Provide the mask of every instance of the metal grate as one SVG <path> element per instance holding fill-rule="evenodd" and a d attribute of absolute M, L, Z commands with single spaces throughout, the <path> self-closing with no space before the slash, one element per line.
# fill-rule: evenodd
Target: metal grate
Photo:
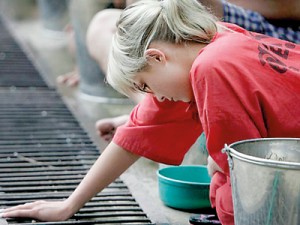
<path fill-rule="evenodd" d="M 12 37 L 3 23 L 0 16 L 0 78 L 1 76 L 0 83 L 0 87 L 8 87 L 12 86 L 23 87 L 33 86 L 38 87 L 48 87 L 44 81 L 41 77 L 36 69 L 32 64 L 16 42 Z"/>
<path fill-rule="evenodd" d="M 98 156 L 99 151 L 65 105 L 56 91 L 48 88 L 26 56 L 0 23 L 0 134 L 0 207 L 4 208 L 37 200 L 56 200 L 67 198 L 76 187 Z M 8 219 L 8 224 L 57 224 L 153 224 L 137 203 L 121 179 L 117 179 L 89 202 L 68 221 L 54 222 L 40 222 L 25 218 L 19 219 Z"/>
<path fill-rule="evenodd" d="M 54 200 L 65 198 L 71 194 L 99 154 L 97 149 L 66 107 L 54 90 L 37 88 L 19 88 L 8 90 L 0 90 L 0 206 L 6 207 L 41 199 Z M 41 223 L 35 222 L 34 224 L 107 224 L 113 223 L 122 224 L 152 224 L 132 196 L 128 189 L 121 180 L 118 179 L 95 197 L 73 217 L 68 221 L 53 223 Z M 21 219 L 23 220 L 8 219 L 9 224 L 32 224 L 31 220 Z"/>

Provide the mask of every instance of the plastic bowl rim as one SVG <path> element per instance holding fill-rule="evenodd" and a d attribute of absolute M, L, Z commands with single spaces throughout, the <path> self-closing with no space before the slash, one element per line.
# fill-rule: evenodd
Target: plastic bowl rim
<path fill-rule="evenodd" d="M 167 177 L 159 173 L 163 170 L 168 169 L 174 167 L 172 166 L 171 166 L 169 167 L 162 168 L 157 170 L 157 174 L 158 178 L 162 178 L 163 180 L 161 181 L 168 181 L 173 183 L 171 184 L 180 184 L 193 185 L 202 186 L 206 185 L 210 185 L 210 182 L 198 182 L 184 181 Z M 173 166 L 176 168 L 180 167 L 191 168 L 206 168 L 207 170 L 207 166 L 203 165 L 188 165 L 186 166 Z"/>

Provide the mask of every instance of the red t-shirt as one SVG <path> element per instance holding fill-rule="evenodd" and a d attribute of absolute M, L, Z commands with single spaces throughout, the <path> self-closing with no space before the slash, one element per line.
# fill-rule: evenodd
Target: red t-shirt
<path fill-rule="evenodd" d="M 224 31 L 216 34 L 211 43 L 201 50 L 190 71 L 190 78 L 195 98 L 192 104 L 165 101 L 159 102 L 149 95 L 138 105 L 132 111 L 130 120 L 125 126 L 118 128 L 113 141 L 127 150 L 159 162 L 171 164 L 180 164 L 185 154 L 204 129 L 207 139 L 207 148 L 211 156 L 224 171 L 227 176 L 229 172 L 227 157 L 221 150 L 225 143 L 229 144 L 240 140 L 264 137 L 300 137 L 300 46 L 263 35 L 249 32 L 235 25 L 222 23 L 234 31 Z M 232 203 L 228 203 L 228 199 L 222 201 L 222 195 L 231 190 L 227 179 L 219 175 L 212 179 L 211 188 L 213 192 L 211 196 L 213 206 L 222 207 L 222 211 L 232 212 Z M 220 196 L 216 197 L 216 190 L 222 186 L 227 187 L 222 189 Z"/>

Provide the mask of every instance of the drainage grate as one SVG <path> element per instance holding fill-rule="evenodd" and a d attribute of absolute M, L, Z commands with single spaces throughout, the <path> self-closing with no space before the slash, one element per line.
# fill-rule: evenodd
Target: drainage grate
<path fill-rule="evenodd" d="M 87 135 L 82 129 L 54 90 L 39 88 L 18 88 L 9 90 L 0 90 L 0 203 L 1 207 L 7 207 L 28 202 L 28 201 L 41 199 L 54 200 L 65 198 L 70 195 L 98 156 L 98 151 Z M 118 179 L 95 197 L 73 217 L 68 221 L 53 223 L 41 223 L 35 222 L 34 224 L 107 224 L 113 223 L 122 224 L 152 224 L 147 216 L 138 205 L 126 186 L 121 180 Z M 9 224 L 32 224 L 31 220 L 9 219 Z"/>
<path fill-rule="evenodd" d="M 0 206 L 4 208 L 37 200 L 55 200 L 67 198 L 76 187 L 100 153 L 65 105 L 56 91 L 47 87 L 32 64 L 0 23 L 1 32 L 0 37 L 0 141 Z M 7 220 L 9 224 L 46 224 L 153 224 L 137 203 L 121 179 L 117 179 L 89 202 L 76 214 L 69 221 L 53 222 L 39 222 L 24 218 Z"/>
<path fill-rule="evenodd" d="M 25 87 L 31 86 L 40 87 L 47 87 L 45 83 L 34 66 L 32 64 L 16 42 L 12 37 L 1 20 L 1 16 L 0 19 L 0 69 L 0 87 L 8 87 L 12 86 Z"/>

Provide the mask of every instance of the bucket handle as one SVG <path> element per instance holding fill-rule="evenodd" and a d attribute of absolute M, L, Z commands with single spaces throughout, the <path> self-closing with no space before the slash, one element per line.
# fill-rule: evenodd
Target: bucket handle
<path fill-rule="evenodd" d="M 229 158 L 227 158 L 230 170 L 233 170 L 233 160 L 231 154 L 230 156 L 230 152 L 234 149 L 230 148 L 225 142 L 224 148 L 220 151 L 222 151 L 222 153 L 226 153 L 228 157 Z"/>

